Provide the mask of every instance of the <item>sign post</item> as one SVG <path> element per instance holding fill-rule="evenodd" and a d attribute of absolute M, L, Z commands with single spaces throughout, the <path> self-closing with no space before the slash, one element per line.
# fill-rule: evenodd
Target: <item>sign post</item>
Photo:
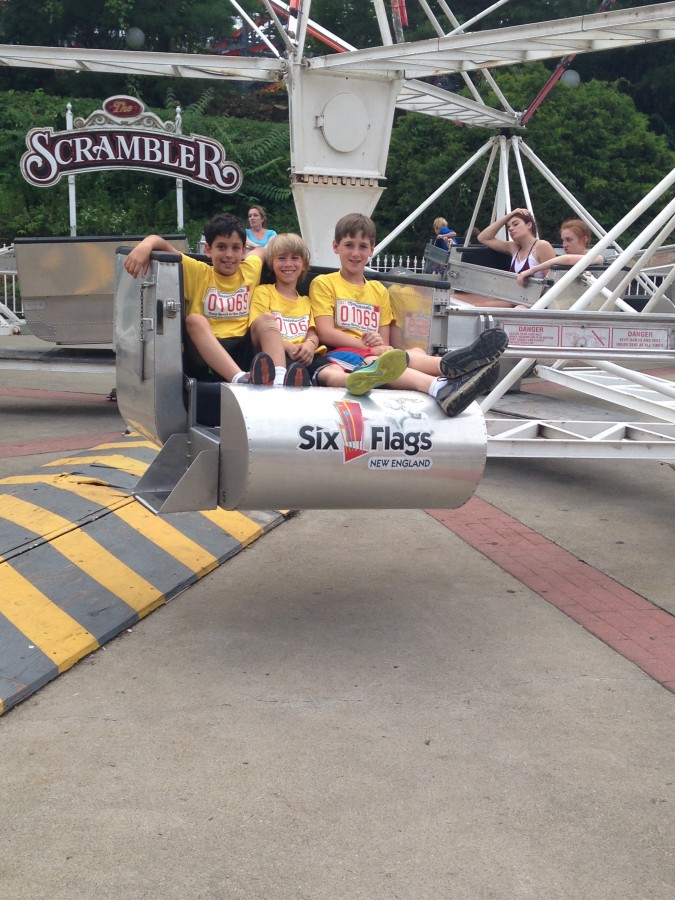
<path fill-rule="evenodd" d="M 241 185 L 244 176 L 238 166 L 227 160 L 224 148 L 217 141 L 197 135 L 187 137 L 182 134 L 182 110 L 177 106 L 175 121 L 163 121 L 155 114 L 146 110 L 137 98 L 121 95 L 108 98 L 101 109 L 95 110 L 86 119 L 73 117 L 71 103 L 67 107 L 65 132 L 56 132 L 50 127 L 32 129 L 26 136 L 27 151 L 20 160 L 21 172 L 26 181 L 36 186 L 47 187 L 54 185 L 66 174 L 68 181 L 70 232 L 72 236 L 77 235 L 75 175 L 90 172 L 113 170 L 143 171 L 173 177 L 176 181 L 177 207 L 177 223 L 180 231 L 184 227 L 183 204 L 183 180 L 224 193 L 235 193 Z"/>

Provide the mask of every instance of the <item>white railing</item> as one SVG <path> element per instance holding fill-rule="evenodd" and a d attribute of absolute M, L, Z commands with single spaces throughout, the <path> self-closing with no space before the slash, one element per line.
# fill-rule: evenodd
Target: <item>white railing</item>
<path fill-rule="evenodd" d="M 400 254 L 393 253 L 389 254 L 380 254 L 372 258 L 369 264 L 370 269 L 380 272 L 386 272 L 393 268 L 405 268 L 416 274 L 422 273 L 424 269 L 424 261 L 422 258 L 406 256 Z"/>
<path fill-rule="evenodd" d="M 14 249 L 13 244 L 8 246 L 4 244 L 0 249 L 0 303 L 2 303 L 13 313 L 17 316 L 22 317 L 23 313 L 20 294 L 18 284 L 16 265 L 14 254 Z"/>

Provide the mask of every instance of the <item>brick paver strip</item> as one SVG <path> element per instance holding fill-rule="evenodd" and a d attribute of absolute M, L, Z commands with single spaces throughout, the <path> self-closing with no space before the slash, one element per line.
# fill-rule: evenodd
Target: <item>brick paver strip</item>
<path fill-rule="evenodd" d="M 613 649 L 629 660 L 670 691 L 675 693 L 675 617 L 658 607 L 497 508 L 474 496 L 465 506 L 456 510 L 427 510 L 427 513 L 485 556 Z"/>

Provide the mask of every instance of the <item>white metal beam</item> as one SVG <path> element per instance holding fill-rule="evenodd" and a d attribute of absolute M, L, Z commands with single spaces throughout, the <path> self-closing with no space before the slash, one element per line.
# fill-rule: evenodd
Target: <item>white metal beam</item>
<path fill-rule="evenodd" d="M 513 127 L 517 125 L 520 113 L 512 113 L 493 108 L 418 80 L 410 80 L 403 86 L 397 100 L 397 107 L 406 111 L 413 111 L 442 118 L 449 121 L 495 129 Z"/>
<path fill-rule="evenodd" d="M 307 66 L 318 68 L 377 73 L 397 71 L 409 79 L 486 68 L 491 68 L 538 60 L 666 40 L 675 39 L 675 2 L 665 2 L 635 9 L 628 9 L 527 25 L 460 34 L 422 41 L 369 48 L 308 59 Z"/>
<path fill-rule="evenodd" d="M 649 459 L 663 461 L 675 461 L 675 427 L 671 424 L 592 421 L 521 420 L 489 418 L 485 420 L 488 433 L 487 458 L 554 458 L 577 459 Z"/>
<path fill-rule="evenodd" d="M 271 81 L 278 80 L 287 67 L 286 61 L 278 59 L 179 53 L 166 53 L 124 50 L 100 50 L 81 48 L 47 47 L 12 45 L 0 45 L 0 65 L 11 67 L 27 67 L 77 71 L 107 72 L 111 73 L 193 78 Z"/>

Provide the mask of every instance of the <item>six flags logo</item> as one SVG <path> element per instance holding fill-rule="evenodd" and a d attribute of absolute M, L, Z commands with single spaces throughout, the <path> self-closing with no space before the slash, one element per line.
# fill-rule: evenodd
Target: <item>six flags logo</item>
<path fill-rule="evenodd" d="M 339 417 L 338 430 L 331 430 L 321 425 L 302 425 L 297 433 L 301 439 L 297 449 L 308 451 L 340 451 L 338 438 L 341 434 L 343 459 L 346 463 L 372 452 L 392 451 L 402 453 L 402 457 L 390 456 L 371 459 L 368 468 L 431 468 L 432 462 L 430 458 L 417 459 L 419 454 L 431 450 L 433 446 L 430 431 L 402 431 L 387 425 L 374 425 L 367 428 L 361 405 L 354 401 L 336 401 L 334 405 Z"/>

